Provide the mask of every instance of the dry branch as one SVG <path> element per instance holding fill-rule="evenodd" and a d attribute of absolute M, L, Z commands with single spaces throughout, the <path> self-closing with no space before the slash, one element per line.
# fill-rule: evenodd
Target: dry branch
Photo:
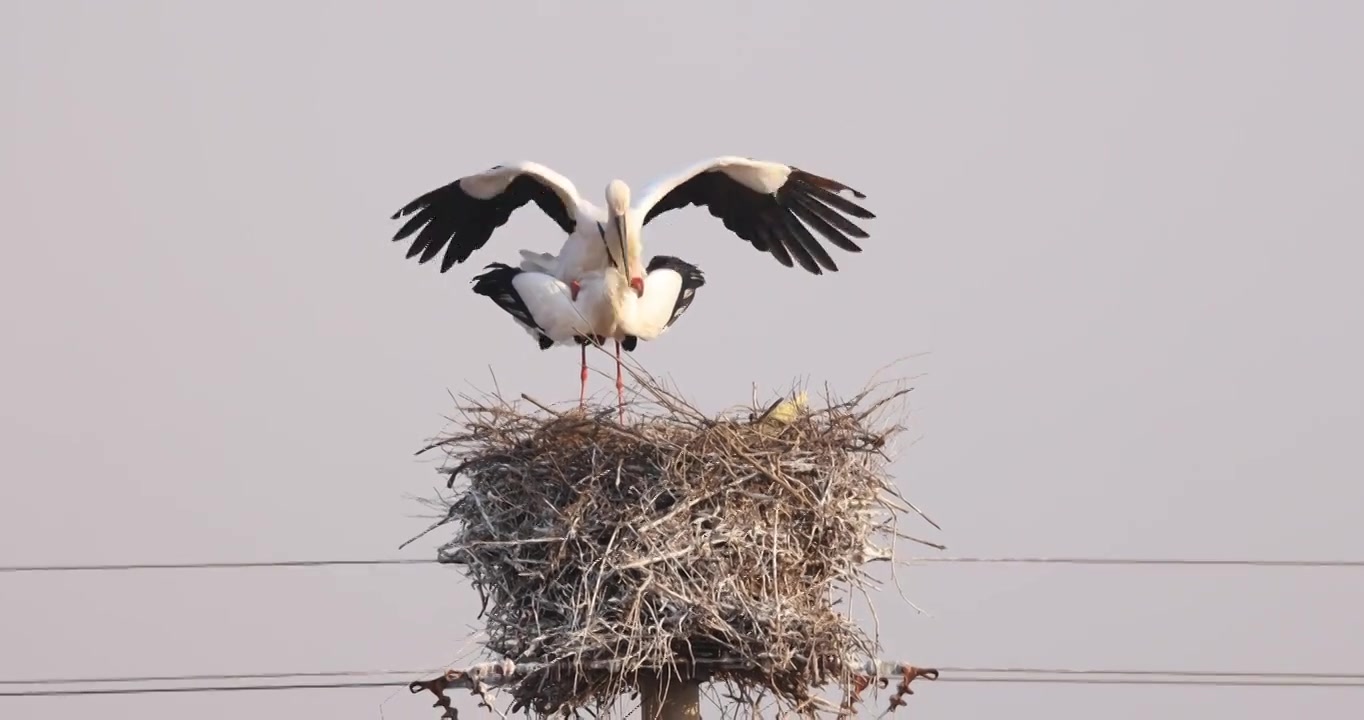
<path fill-rule="evenodd" d="M 887 447 L 902 427 L 879 419 L 905 389 L 872 400 L 874 387 L 845 402 L 827 402 L 823 409 L 766 407 L 710 418 L 650 380 L 640 380 L 652 401 L 638 419 L 623 426 L 611 419 L 614 409 L 560 412 L 526 397 L 540 412 L 526 412 L 498 397 L 464 401 L 456 430 L 426 447 L 447 453 L 446 473 L 455 492 L 445 522 L 454 522 L 457 535 L 439 550 L 439 560 L 462 566 L 482 600 L 487 649 L 498 659 L 517 709 L 547 715 L 584 709 L 607 710 L 645 674 L 690 682 L 716 681 L 774 697 L 784 709 L 811 715 L 822 707 L 813 690 L 836 683 L 844 689 L 844 707 L 877 665 L 880 647 L 836 606 L 868 585 L 865 563 L 892 558 L 899 515 L 913 506 L 899 496 L 887 471 Z"/>

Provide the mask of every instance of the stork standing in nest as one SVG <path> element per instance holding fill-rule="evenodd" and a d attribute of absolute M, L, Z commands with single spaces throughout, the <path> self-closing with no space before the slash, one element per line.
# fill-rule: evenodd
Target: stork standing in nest
<path fill-rule="evenodd" d="M 489 265 L 485 272 L 475 278 L 473 291 L 488 297 L 509 314 L 535 339 L 542 350 L 558 345 L 575 343 L 581 346 L 581 374 L 580 407 L 584 405 L 588 375 L 586 352 L 588 344 L 602 345 L 609 337 L 615 344 L 616 378 L 620 419 L 624 422 L 624 390 L 621 351 L 633 352 L 639 340 L 653 340 L 671 327 L 693 301 L 696 290 L 706 282 L 699 268 L 675 257 L 657 256 L 650 261 L 642 277 L 648 279 L 647 289 L 638 291 L 626 273 L 621 270 L 612 248 L 612 267 L 588 273 L 576 284 L 566 283 L 550 274 L 496 263 Z"/>
<path fill-rule="evenodd" d="M 869 236 L 848 217 L 870 219 L 876 216 L 840 193 L 847 191 L 860 200 L 865 195 L 837 181 L 784 164 L 731 156 L 708 159 L 654 182 L 633 200 L 629 186 L 619 179 L 607 184 L 604 211 L 580 196 L 571 180 L 544 166 L 530 161 L 496 166 L 484 172 L 466 176 L 419 196 L 394 214 L 393 219 L 409 218 L 393 237 L 396 242 L 414 236 L 407 254 L 425 264 L 443 252 L 441 273 L 466 260 L 517 210 L 532 201 L 568 234 L 557 255 L 523 250 L 519 269 L 495 262 L 476 278 L 475 291 L 494 299 L 540 342 L 543 348 L 575 341 L 583 345 L 580 403 L 586 400 L 586 343 L 612 338 L 617 344 L 617 389 L 623 406 L 620 349 L 632 352 L 638 339 L 652 339 L 670 327 L 690 303 L 692 294 L 704 281 L 696 267 L 670 256 L 658 256 L 645 268 L 641 235 L 645 225 L 666 212 L 691 205 L 703 206 L 735 235 L 789 268 L 797 264 L 814 275 L 839 268 L 815 234 L 847 252 L 862 252 L 853 239 Z M 590 285 L 590 295 L 580 302 L 579 295 Z M 648 284 L 662 284 L 656 293 Z"/>

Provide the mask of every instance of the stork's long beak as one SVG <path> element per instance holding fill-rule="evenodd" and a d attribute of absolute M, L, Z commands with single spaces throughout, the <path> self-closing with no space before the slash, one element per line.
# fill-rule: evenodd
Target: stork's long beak
<path fill-rule="evenodd" d="M 628 254 L 629 245 L 626 234 L 628 225 L 625 213 L 623 213 L 615 217 L 616 227 L 623 268 L 627 274 L 631 272 L 634 264 Z M 642 296 L 644 289 L 644 282 L 642 277 L 630 277 L 629 282 L 630 286 L 638 296 Z"/>
<path fill-rule="evenodd" d="M 627 251 L 628 245 L 626 235 L 627 226 L 626 217 L 624 213 L 615 217 L 618 240 L 621 252 L 621 258 L 623 263 L 628 263 L 629 260 Z"/>

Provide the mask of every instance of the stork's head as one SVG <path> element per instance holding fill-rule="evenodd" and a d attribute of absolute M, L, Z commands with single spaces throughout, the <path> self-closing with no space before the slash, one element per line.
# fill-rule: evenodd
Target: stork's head
<path fill-rule="evenodd" d="M 607 210 L 612 218 L 622 218 L 626 215 L 630 201 L 630 192 L 628 186 L 622 181 L 617 179 L 610 182 L 606 189 Z"/>
<path fill-rule="evenodd" d="M 608 218 L 614 237 L 607 242 L 609 252 L 618 265 L 627 275 L 630 286 L 638 296 L 642 296 L 644 289 L 644 270 L 638 238 L 630 230 L 631 224 L 629 216 L 630 192 L 628 187 L 622 180 L 613 180 L 607 186 L 606 195 Z"/>

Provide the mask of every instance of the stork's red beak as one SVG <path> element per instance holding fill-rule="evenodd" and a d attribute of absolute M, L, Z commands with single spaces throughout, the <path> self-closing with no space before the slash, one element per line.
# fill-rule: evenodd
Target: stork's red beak
<path fill-rule="evenodd" d="M 641 277 L 637 277 L 630 280 L 630 287 L 636 292 L 637 296 L 642 296 L 644 292 L 644 279 Z"/>

